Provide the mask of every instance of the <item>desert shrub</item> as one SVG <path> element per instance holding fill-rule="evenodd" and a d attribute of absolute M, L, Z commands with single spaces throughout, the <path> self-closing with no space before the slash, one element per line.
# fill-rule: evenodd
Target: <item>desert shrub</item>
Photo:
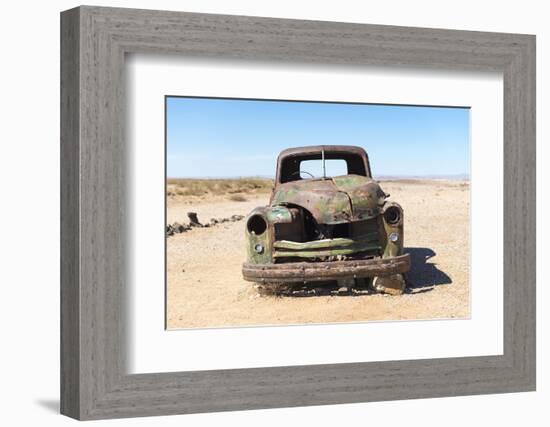
<path fill-rule="evenodd" d="M 241 194 L 233 194 L 228 197 L 229 200 L 237 202 L 244 202 L 248 200 Z"/>
<path fill-rule="evenodd" d="M 213 179 L 170 178 L 167 183 L 171 188 L 167 191 L 168 195 L 193 196 L 201 196 L 209 194 L 214 195 L 237 195 L 244 198 L 239 193 L 251 194 L 249 193 L 261 193 L 270 191 L 273 185 L 272 179 L 254 178 Z"/>

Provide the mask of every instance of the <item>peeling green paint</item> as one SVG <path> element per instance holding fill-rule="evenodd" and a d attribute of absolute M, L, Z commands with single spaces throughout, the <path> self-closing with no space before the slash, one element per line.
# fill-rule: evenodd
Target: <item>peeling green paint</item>
<path fill-rule="evenodd" d="M 283 240 L 274 242 L 273 247 L 277 249 L 286 249 L 298 251 L 303 250 L 309 250 L 333 248 L 340 248 L 355 247 L 364 243 L 372 244 L 373 239 L 377 239 L 377 234 L 364 235 L 361 240 L 357 240 L 346 238 L 338 238 L 317 240 L 306 242 L 298 242 Z"/>
<path fill-rule="evenodd" d="M 318 258 L 323 257 L 354 254 L 359 252 L 376 251 L 382 248 L 378 245 L 374 245 L 371 243 L 361 243 L 356 242 L 352 246 L 341 248 L 331 248 L 315 250 L 285 251 L 276 250 L 272 253 L 275 258 L 289 257 L 308 258 Z"/>
<path fill-rule="evenodd" d="M 377 183 L 370 178 L 357 175 L 347 175 L 325 179 L 311 179 L 294 181 L 278 185 L 273 194 L 270 205 L 290 204 L 301 206 L 308 210 L 319 223 L 328 224 L 335 224 L 364 219 L 372 218 L 378 215 L 380 211 L 380 206 L 384 203 L 386 196 Z"/>
<path fill-rule="evenodd" d="M 273 206 L 266 210 L 266 214 L 268 222 L 273 223 L 279 222 L 280 223 L 289 223 L 293 220 L 292 215 L 289 209 L 283 206 Z"/>

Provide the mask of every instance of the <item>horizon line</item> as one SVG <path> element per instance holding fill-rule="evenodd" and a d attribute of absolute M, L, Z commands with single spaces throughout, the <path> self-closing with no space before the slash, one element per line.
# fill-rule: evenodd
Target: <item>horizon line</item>
<path fill-rule="evenodd" d="M 395 175 L 391 174 L 374 176 L 373 179 L 443 179 L 470 180 L 470 173 L 459 173 L 457 174 L 441 174 L 419 175 Z M 217 179 L 221 180 L 226 179 L 269 179 L 273 180 L 276 177 L 265 175 L 239 175 L 235 176 L 166 176 L 166 179 L 194 179 L 213 180 Z"/>

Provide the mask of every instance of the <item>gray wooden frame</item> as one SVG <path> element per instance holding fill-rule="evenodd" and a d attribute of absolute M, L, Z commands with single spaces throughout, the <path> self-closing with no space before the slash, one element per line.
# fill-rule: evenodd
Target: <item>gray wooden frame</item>
<path fill-rule="evenodd" d="M 220 411 L 524 391 L 535 390 L 535 36 L 526 35 L 460 31 L 158 11 L 91 7 L 84 6 L 61 13 L 61 412 L 78 420 Z M 125 204 L 124 73 L 124 54 L 132 52 L 166 53 L 197 57 L 236 58 L 328 64 L 413 66 L 455 70 L 492 70 L 504 73 L 504 355 L 493 356 L 205 371 L 127 375 L 125 368 L 125 282 L 127 275 L 126 253 Z"/>

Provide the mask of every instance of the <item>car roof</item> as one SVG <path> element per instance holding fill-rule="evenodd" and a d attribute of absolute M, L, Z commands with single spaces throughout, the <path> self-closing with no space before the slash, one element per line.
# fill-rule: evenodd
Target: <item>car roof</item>
<path fill-rule="evenodd" d="M 336 152 L 343 153 L 341 152 L 357 154 L 362 156 L 366 156 L 366 152 L 363 148 L 358 146 L 342 145 L 316 145 L 318 146 L 313 146 L 295 147 L 286 149 L 280 152 L 279 159 L 290 156 L 300 155 L 302 154 L 306 155 L 310 154 L 321 153 L 324 149 L 325 153 L 333 152 Z"/>
<path fill-rule="evenodd" d="M 348 161 L 352 158 L 360 158 L 361 162 L 364 166 L 364 172 L 368 177 L 372 177 L 368 156 L 366 152 L 362 147 L 347 145 L 318 145 L 316 146 L 309 146 L 289 148 L 281 151 L 277 159 L 276 182 L 278 183 L 282 181 L 281 176 L 283 165 L 286 164 L 290 159 L 303 157 L 304 159 L 315 158 L 317 154 L 321 154 L 324 149 L 325 158 L 331 159 L 338 158 L 340 155 Z"/>

